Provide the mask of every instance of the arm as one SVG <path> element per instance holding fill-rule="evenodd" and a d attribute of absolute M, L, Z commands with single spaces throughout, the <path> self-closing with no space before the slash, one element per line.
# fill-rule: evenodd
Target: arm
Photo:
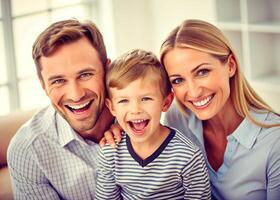
<path fill-rule="evenodd" d="M 99 154 L 98 170 L 97 179 L 96 193 L 95 198 L 98 199 L 102 200 L 106 199 L 115 200 L 122 199 L 121 195 L 121 191 L 120 187 L 116 184 L 115 177 L 115 169 L 114 156 L 116 149 L 113 149 L 108 146 L 107 146 L 102 149 L 100 149 Z"/>
<path fill-rule="evenodd" d="M 104 137 L 100 140 L 99 144 L 101 148 L 103 148 L 107 142 L 108 142 L 111 147 L 114 148 L 116 147 L 116 144 L 120 142 L 122 138 L 122 133 L 121 135 L 122 129 L 118 123 L 116 123 L 111 125 L 110 129 L 109 129 L 104 133 Z"/>
<path fill-rule="evenodd" d="M 60 198 L 56 191 L 52 186 L 47 179 L 44 174 L 38 166 L 34 157 L 34 154 L 31 149 L 26 146 L 27 141 L 28 139 L 23 140 L 19 140 L 15 139 L 10 144 L 8 150 L 7 157 L 8 165 L 11 177 L 12 183 L 13 194 L 15 199 L 46 199 L 55 200 Z"/>
<path fill-rule="evenodd" d="M 267 171 L 267 199 L 269 200 L 278 199 L 280 196 L 280 138 L 278 138 L 274 143 L 272 147 L 268 158 Z"/>
<path fill-rule="evenodd" d="M 185 189 L 185 192 L 184 199 L 195 199 L 199 200 L 204 199 L 211 199 L 211 192 L 209 180 L 208 173 L 204 159 L 204 158 L 200 150 L 197 150 L 189 161 L 187 165 L 183 170 L 182 175 L 183 181 L 183 185 Z"/>

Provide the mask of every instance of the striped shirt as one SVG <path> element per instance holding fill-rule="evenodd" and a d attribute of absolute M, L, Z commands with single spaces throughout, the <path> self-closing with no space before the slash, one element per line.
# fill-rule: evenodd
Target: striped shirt
<path fill-rule="evenodd" d="M 115 150 L 107 144 L 100 152 L 96 193 L 96 199 L 173 199 L 210 199 L 211 195 L 210 188 L 206 166 L 201 151 L 189 141 L 186 137 L 172 129 L 169 135 L 157 150 L 150 156 L 143 161 L 133 150 L 128 134 L 124 136 Z"/>
<path fill-rule="evenodd" d="M 42 110 L 38 113 L 21 128 L 13 138 L 8 149 L 8 164 L 12 179 L 12 186 L 15 199 L 69 199 L 81 199 L 85 200 L 94 198 L 95 192 L 97 159 L 98 145 L 90 141 L 82 139 L 56 111 L 51 107 Z"/>

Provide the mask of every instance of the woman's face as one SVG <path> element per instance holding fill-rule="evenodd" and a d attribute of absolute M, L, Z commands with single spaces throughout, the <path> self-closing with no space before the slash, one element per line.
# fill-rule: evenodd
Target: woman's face
<path fill-rule="evenodd" d="M 164 58 L 164 64 L 168 73 L 170 81 L 177 99 L 182 104 L 192 111 L 200 120 L 206 120 L 210 119 L 219 113 L 224 107 L 230 96 L 230 90 L 229 79 L 234 75 L 236 68 L 236 64 L 231 55 L 225 64 L 222 63 L 216 58 L 207 53 L 189 48 L 174 48 L 167 53 Z"/>

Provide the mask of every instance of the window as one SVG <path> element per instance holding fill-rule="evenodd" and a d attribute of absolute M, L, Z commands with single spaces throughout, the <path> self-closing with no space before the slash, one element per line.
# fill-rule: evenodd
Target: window
<path fill-rule="evenodd" d="M 1 106 L 0 115 L 3 115 L 17 109 L 25 110 L 38 107 L 41 107 L 48 104 L 48 99 L 41 88 L 39 81 L 36 74 L 36 69 L 32 57 L 32 45 L 36 38 L 47 26 L 56 21 L 64 19 L 75 18 L 81 20 L 92 20 L 93 18 L 96 24 L 97 0 L 23 0 L 0 0 L 0 48 L 5 50 L 0 51 L 0 96 Z"/>

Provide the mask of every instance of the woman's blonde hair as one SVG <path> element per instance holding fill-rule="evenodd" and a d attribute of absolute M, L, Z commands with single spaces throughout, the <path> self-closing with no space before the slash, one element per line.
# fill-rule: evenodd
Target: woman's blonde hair
<path fill-rule="evenodd" d="M 176 47 L 181 48 L 190 48 L 198 50 L 203 52 L 208 53 L 220 60 L 222 63 L 226 62 L 229 56 L 232 55 L 236 62 L 236 71 L 234 76 L 230 80 L 230 86 L 231 92 L 230 97 L 237 112 L 241 117 L 246 117 L 255 124 L 259 126 L 267 128 L 277 126 L 279 126 L 280 124 L 266 124 L 259 122 L 251 115 L 249 110 L 252 109 L 258 112 L 268 112 L 266 111 L 274 112 L 271 107 L 266 104 L 256 93 L 251 87 L 248 83 L 241 71 L 239 62 L 235 53 L 229 42 L 222 32 L 222 31 L 213 25 L 207 22 L 199 20 L 186 20 L 179 26 L 174 29 L 163 43 L 161 47 L 160 60 L 164 66 L 164 57 L 168 52 Z M 179 104 L 180 107 L 185 108 L 180 102 Z"/>

